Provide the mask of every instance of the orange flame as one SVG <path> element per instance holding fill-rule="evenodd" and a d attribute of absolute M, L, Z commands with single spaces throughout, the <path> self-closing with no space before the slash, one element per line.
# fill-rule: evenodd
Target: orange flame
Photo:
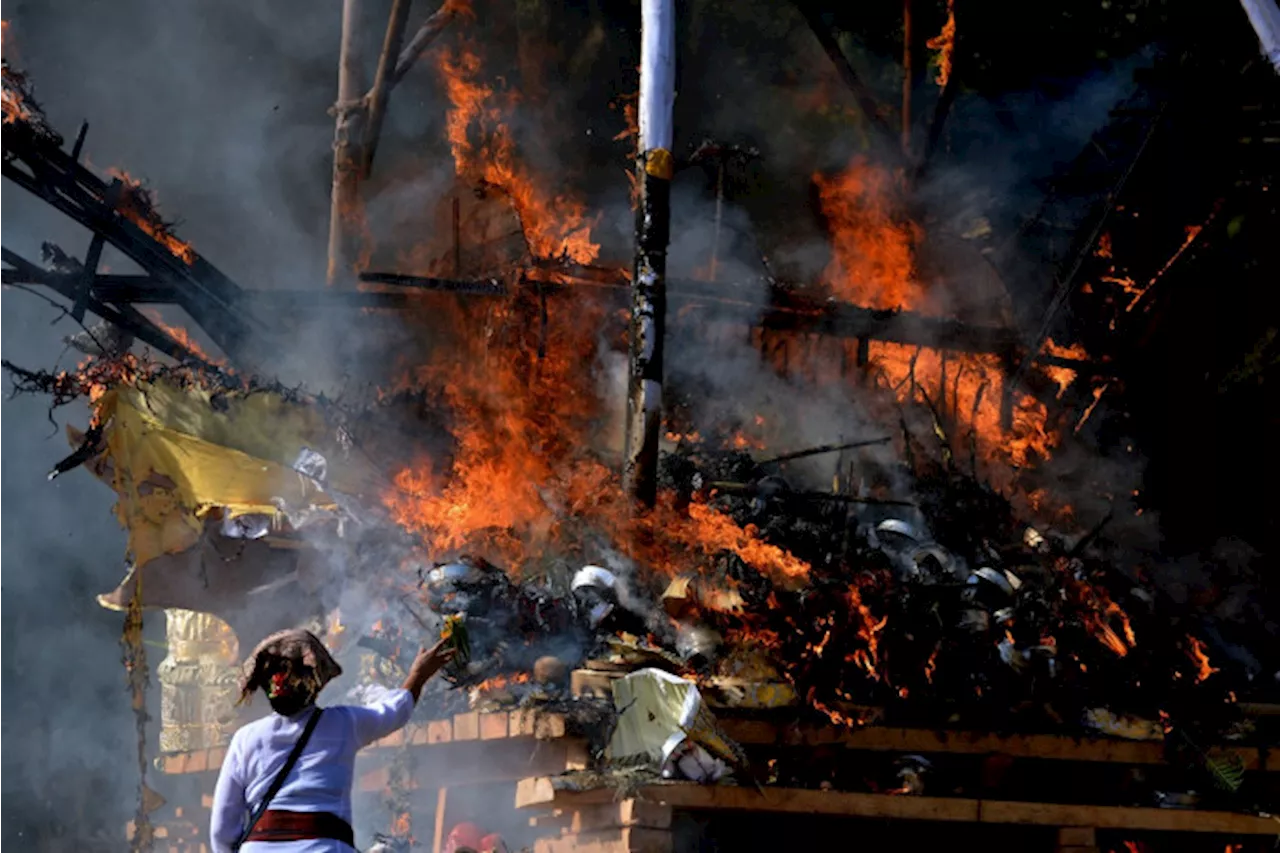
<path fill-rule="evenodd" d="M 824 278 L 838 299 L 874 308 L 889 309 L 913 307 L 922 304 L 924 295 L 915 275 L 914 247 L 920 232 L 912 223 L 895 222 L 890 202 L 891 177 L 884 170 L 873 167 L 863 157 L 858 157 L 843 171 L 831 177 L 816 173 L 813 179 L 818 188 L 821 207 L 830 227 L 833 256 L 824 273 Z"/>
<path fill-rule="evenodd" d="M 163 245 L 173 255 L 189 265 L 195 262 L 196 254 L 191 245 L 172 235 L 155 210 L 151 198 L 151 193 L 143 187 L 141 182 L 122 170 L 110 168 L 106 172 L 123 183 L 124 190 L 117 204 L 117 211 L 150 237 Z"/>
<path fill-rule="evenodd" d="M 704 504 L 693 504 L 688 508 L 692 527 L 675 531 L 677 538 L 684 540 L 686 545 L 703 549 L 708 555 L 720 551 L 729 551 L 757 570 L 782 582 L 806 581 L 810 570 L 809 564 L 784 550 L 761 540 L 754 525 L 740 527 L 729 517 Z"/>
<path fill-rule="evenodd" d="M 1136 644 L 1136 636 L 1128 616 L 1118 604 L 1105 598 L 1105 594 L 1091 587 L 1088 595 L 1098 598 L 1101 612 L 1096 610 L 1087 617 L 1095 637 L 1118 656 L 1125 657 Z M 1116 630 L 1117 625 L 1121 630 Z"/>
<path fill-rule="evenodd" d="M 525 671 L 504 675 L 495 675 L 478 683 L 472 689 L 478 693 L 482 693 L 502 690 L 510 685 L 525 684 L 531 682 L 531 675 Z"/>
<path fill-rule="evenodd" d="M 225 365 L 225 361 L 215 359 L 207 353 L 191 335 L 182 327 L 169 325 L 163 320 L 159 311 L 153 308 L 145 308 L 140 311 L 153 323 L 189 351 L 207 363 L 215 365 Z"/>
<path fill-rule="evenodd" d="M 1079 344 L 1064 346 L 1056 344 L 1051 337 L 1044 342 L 1043 351 L 1047 354 L 1061 358 L 1084 359 L 1088 357 L 1087 351 Z M 1066 367 L 1047 365 L 1041 369 L 1059 386 L 1058 395 L 1060 398 L 1076 377 L 1076 371 Z"/>
<path fill-rule="evenodd" d="M 478 54 L 466 46 L 441 54 L 439 66 L 452 107 L 448 113 L 446 127 L 458 174 L 486 186 L 496 187 L 506 195 L 514 210 L 531 252 L 536 258 L 569 260 L 579 264 L 589 264 L 598 256 L 600 246 L 590 240 L 591 223 L 587 222 L 583 205 L 572 198 L 547 194 L 517 159 L 515 143 L 504 117 L 507 108 L 514 105 L 515 97 L 507 94 L 505 109 L 498 94 L 491 86 L 478 81 L 482 63 Z M 476 124 L 483 135 L 483 142 L 478 146 L 472 143 L 468 132 Z"/>
<path fill-rule="evenodd" d="M 925 43 L 929 49 L 940 51 L 937 57 L 938 71 L 935 81 L 939 87 L 945 87 L 949 80 L 952 72 L 956 33 L 956 24 L 954 4 L 954 0 L 947 0 L 947 18 L 939 34 Z"/>
<path fill-rule="evenodd" d="M 1205 644 L 1197 637 L 1188 634 L 1189 647 L 1187 651 L 1188 655 L 1197 667 L 1196 683 L 1201 683 L 1215 673 L 1220 672 L 1219 668 L 1211 666 Z"/>
<path fill-rule="evenodd" d="M 31 114 L 19 93 L 15 90 L 5 87 L 2 94 L 3 124 L 10 124 L 31 119 Z M 5 55 L 6 61 L 13 52 L 12 38 L 9 29 L 10 25 L 8 21 L 0 21 L 0 51 Z M 7 77 L 8 70 L 7 62 L 4 71 Z"/>
<path fill-rule="evenodd" d="M 995 355 L 953 353 L 873 340 L 868 348 L 871 361 L 880 372 L 884 383 L 904 402 L 929 402 L 944 422 L 955 421 L 963 428 L 950 438 L 962 448 L 972 435 L 984 460 L 1024 467 L 1047 458 L 1061 440 L 1050 424 L 1046 406 L 1030 394 L 1016 394 L 1010 431 L 1001 429 L 1001 410 L 1005 380 L 1003 365 Z M 892 180 L 886 171 L 872 167 L 864 158 L 855 158 L 847 169 L 835 176 L 814 175 L 831 235 L 833 257 L 822 275 L 835 297 L 872 308 L 922 310 L 929 298 L 916 273 L 913 247 L 921 235 L 917 225 L 897 219 L 890 203 Z M 1071 370 L 1059 367 L 1052 375 L 1060 384 Z M 1075 355 L 1083 350 L 1062 348 L 1060 354 Z"/>

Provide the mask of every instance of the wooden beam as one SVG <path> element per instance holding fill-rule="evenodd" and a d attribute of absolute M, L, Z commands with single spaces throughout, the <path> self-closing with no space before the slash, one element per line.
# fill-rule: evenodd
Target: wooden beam
<path fill-rule="evenodd" d="M 361 121 L 364 109 L 361 95 L 360 64 L 357 52 L 361 0 L 343 0 L 337 101 L 333 109 L 335 120 L 327 278 L 330 285 L 350 274 L 350 260 L 352 245 L 351 221 L 360 212 L 360 161 L 358 154 Z"/>
<path fill-rule="evenodd" d="M 581 746 L 581 741 L 569 739 L 551 742 L 528 739 L 510 739 L 501 741 L 468 741 L 422 747 L 424 751 L 415 753 L 419 758 L 420 784 L 431 787 L 444 781 L 451 787 L 496 783 L 512 783 L 531 775 L 553 775 L 569 772 Z M 366 790 L 381 790 L 386 785 L 392 751 L 375 749 L 361 754 L 361 787 Z"/>
<path fill-rule="evenodd" d="M 443 853 L 445 840 L 447 805 L 447 788 L 441 787 L 437 794 L 432 849 L 433 853 Z"/>
<path fill-rule="evenodd" d="M 822 19 L 820 6 L 810 0 L 798 0 L 795 5 L 804 17 L 816 39 L 835 67 L 841 79 L 850 90 L 865 120 L 880 138 L 887 152 L 901 153 L 900 143 L 893 130 L 880 114 L 879 104 L 869 88 L 856 73 L 831 30 Z"/>
<path fill-rule="evenodd" d="M 399 55 L 391 79 L 392 84 L 398 83 L 409 71 L 423 52 L 457 15 L 459 10 L 467 8 L 457 0 L 447 0 L 439 9 L 425 21 Z"/>
<path fill-rule="evenodd" d="M 374 158 L 384 120 L 391 89 L 394 83 L 392 78 L 400 52 L 412 0 L 393 0 L 392 6 L 372 89 L 368 95 L 368 112 L 361 149 L 361 176 L 365 181 L 370 177 Z"/>
<path fill-rule="evenodd" d="M 634 798 L 663 804 L 675 810 L 712 811 L 742 811 L 974 823 L 1070 827 L 1273 836 L 1280 833 L 1280 818 L 1213 811 L 998 801 L 963 798 L 921 797 L 799 789 L 701 785 L 694 783 L 671 783 L 642 787 Z M 617 796 L 612 788 L 573 791 L 570 779 L 546 777 L 521 780 L 517 785 L 516 808 L 572 808 L 608 803 Z"/>

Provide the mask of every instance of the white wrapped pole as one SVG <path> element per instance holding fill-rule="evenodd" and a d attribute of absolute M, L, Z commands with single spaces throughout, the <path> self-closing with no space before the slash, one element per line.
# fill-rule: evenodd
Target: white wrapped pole
<path fill-rule="evenodd" d="M 635 269 L 633 278 L 624 483 L 630 494 L 643 504 L 652 505 L 656 497 L 663 375 L 663 344 L 666 302 L 665 281 L 666 253 L 669 241 L 669 202 L 673 163 L 672 153 L 675 68 L 675 0 L 642 0 L 642 33 L 639 112 L 639 156 L 637 166 L 640 195 L 637 208 Z"/>
<path fill-rule="evenodd" d="M 1259 39 L 1264 54 L 1279 74 L 1280 72 L 1280 8 L 1275 0 L 1241 0 L 1242 5 Z"/>

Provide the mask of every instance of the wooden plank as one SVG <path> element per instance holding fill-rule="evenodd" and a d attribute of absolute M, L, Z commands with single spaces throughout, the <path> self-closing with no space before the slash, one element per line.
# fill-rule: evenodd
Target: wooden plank
<path fill-rule="evenodd" d="M 479 740 L 479 715 L 476 711 L 455 715 L 453 719 L 453 741 Z"/>
<path fill-rule="evenodd" d="M 511 783 L 529 776 L 546 776 L 564 773 L 571 769 L 570 750 L 577 749 L 580 742 L 573 738 L 547 742 L 529 738 L 509 739 L 492 741 L 461 741 L 427 747 L 429 751 L 422 757 L 429 773 L 448 773 L 448 784 L 453 787 L 487 783 L 504 782 Z M 369 768 L 386 766 L 393 754 L 389 752 L 364 753 L 359 768 L 361 772 L 373 772 Z M 385 785 L 375 784 L 371 776 L 372 787 L 364 790 L 378 790 Z"/>
<path fill-rule="evenodd" d="M 542 851 L 546 853 L 671 853 L 674 844 L 671 831 L 633 827 L 605 832 L 563 836 L 559 838 L 539 840 L 535 846 L 535 853 Z"/>
<path fill-rule="evenodd" d="M 427 743 L 430 745 L 448 743 L 452 741 L 453 735 L 452 719 L 434 720 L 428 722 L 426 729 L 427 733 Z"/>
<path fill-rule="evenodd" d="M 479 718 L 479 731 L 481 740 L 490 740 L 507 739 L 509 732 L 509 712 L 482 713 Z"/>
<path fill-rule="evenodd" d="M 567 733 L 567 724 L 565 716 L 561 714 L 537 714 L 534 721 L 534 736 L 540 740 L 551 740 L 565 737 Z"/>
<path fill-rule="evenodd" d="M 942 731 L 874 726 L 854 730 L 836 726 L 779 726 L 762 720 L 741 720 L 726 716 L 719 719 L 720 727 L 728 737 L 744 745 L 781 744 L 791 746 L 841 745 L 852 750 L 966 754 L 998 754 L 1021 758 L 1130 764 L 1165 764 L 1163 744 L 1156 742 L 1144 742 L 1102 738 L 1075 738 L 1059 735 L 1023 735 L 1003 736 L 980 732 Z M 1280 754 L 1265 754 L 1257 748 L 1232 747 L 1248 770 L 1280 771 Z"/>
<path fill-rule="evenodd" d="M 797 789 L 666 784 L 648 786 L 637 791 L 634 798 L 665 804 L 673 809 L 797 813 L 900 819 L 1184 832 L 1189 831 L 1247 835 L 1280 835 L 1280 818 L 1264 818 L 1238 813 L 1149 808 L 993 801 L 958 798 L 919 797 Z M 571 790 L 570 779 L 546 777 L 522 780 L 517 784 L 516 807 L 538 806 L 570 809 L 609 802 L 615 794 L 611 789 Z"/>
<path fill-rule="evenodd" d="M 1184 832 L 1202 832 L 1245 835 L 1280 835 L 1280 818 L 1264 818 L 1238 813 L 1174 809 L 1032 803 L 1001 801 L 981 801 L 981 822 L 988 823 L 1058 826 L 1091 826 L 1097 829 L 1112 829 Z"/>
<path fill-rule="evenodd" d="M 1096 846 L 1096 832 L 1094 827 L 1061 827 L 1057 833 L 1057 844 L 1062 847 Z"/>
<path fill-rule="evenodd" d="M 612 696 L 612 683 L 623 674 L 589 669 L 577 669 L 572 672 L 570 678 L 571 695 L 575 697 L 589 697 L 608 698 Z"/>
<path fill-rule="evenodd" d="M 592 763 L 590 751 L 587 742 L 580 740 L 566 741 L 566 770 L 571 771 L 586 770 L 590 768 Z"/>
<path fill-rule="evenodd" d="M 509 722 L 509 737 L 535 736 L 535 712 L 529 709 L 510 711 Z"/>
<path fill-rule="evenodd" d="M 438 790 L 436 803 L 432 849 L 433 853 L 443 853 L 445 840 L 446 817 L 447 811 L 447 788 L 443 787 Z"/>
<path fill-rule="evenodd" d="M 670 829 L 673 817 L 672 807 L 647 801 L 630 799 L 619 802 L 598 806 L 590 806 L 572 812 L 568 828 L 570 833 L 594 832 L 603 830 L 630 827 L 641 827 L 655 829 Z"/>

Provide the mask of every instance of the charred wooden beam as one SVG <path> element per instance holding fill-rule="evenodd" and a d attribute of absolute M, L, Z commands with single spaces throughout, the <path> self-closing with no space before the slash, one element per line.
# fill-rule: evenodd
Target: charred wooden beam
<path fill-rule="evenodd" d="M 156 349 L 176 359 L 215 370 L 217 369 L 129 306 L 115 307 L 102 302 L 91 292 L 86 298 L 86 306 L 89 311 L 126 331 Z M 5 283 L 11 283 L 11 276 L 25 282 L 39 282 L 74 302 L 79 294 L 79 276 L 52 274 L 9 250 L 4 248 L 1 252 L 3 261 L 15 269 L 5 271 Z"/>
<path fill-rule="evenodd" d="M 856 73 L 831 30 L 822 19 L 821 10 L 810 0 L 797 0 L 796 5 L 822 48 L 834 65 L 841 79 L 853 94 L 859 109 L 868 123 L 886 145 L 886 150 L 892 152 L 901 151 L 900 142 L 893 130 L 880 114 L 880 105 L 872 92 Z"/>
<path fill-rule="evenodd" d="M 128 210 L 124 209 L 125 200 L 112 194 L 127 191 L 117 183 L 108 184 L 61 149 L 61 138 L 45 133 L 23 120 L 7 124 L 3 139 L 4 159 L 0 175 L 38 197 L 121 251 L 156 279 L 178 287 L 178 302 L 232 359 L 242 363 L 247 359 L 246 340 L 256 325 L 234 306 L 241 289 L 220 271 L 170 234 L 150 207 L 144 192 L 129 186 Z M 76 295 L 69 296 L 74 305 Z"/>
<path fill-rule="evenodd" d="M 859 366 L 867 365 L 870 340 L 965 353 L 1005 353 L 1021 350 L 1021 338 L 1014 329 L 971 324 L 948 318 L 928 316 L 906 311 L 871 309 L 844 303 L 836 303 L 807 294 L 800 286 L 776 282 L 720 283 L 676 279 L 665 282 L 668 307 L 708 306 L 714 310 L 713 320 L 737 322 L 772 330 L 801 332 L 858 340 Z M 518 284 L 524 287 L 542 287 L 554 292 L 577 287 L 596 288 L 616 305 L 624 304 L 632 287 L 620 277 L 618 271 L 602 268 L 577 268 L 558 270 L 534 268 L 525 271 Z M 1032 362 L 1073 369 L 1083 376 L 1116 376 L 1117 368 L 1112 364 L 1039 353 Z M 365 273 L 360 279 L 450 291 L 458 283 L 445 280 L 387 273 Z M 493 295 L 502 292 L 483 281 L 457 291 Z M 693 323 L 703 319 L 691 314 Z"/>
<path fill-rule="evenodd" d="M 292 313 L 357 308 L 402 309 L 422 304 L 419 294 L 412 292 L 361 292 L 322 290 L 290 290 L 246 291 L 236 297 L 236 307 L 249 313 L 286 311 Z M 132 304 L 168 304 L 182 306 L 180 289 L 173 284 L 161 282 L 144 275 L 98 274 L 92 282 L 88 295 L 97 302 L 116 306 L 121 311 Z M 64 296 L 74 293 L 79 281 L 77 277 L 40 268 L 33 264 L 3 271 L 0 278 L 4 284 L 33 284 L 47 287 Z M 10 254 L 6 249 L 5 261 L 9 262 Z M 478 292 L 483 283 L 475 283 Z"/>
<path fill-rule="evenodd" d="M 675 70 L 675 0 L 642 0 L 641 82 L 639 100 L 639 154 L 637 168 L 641 192 L 637 208 L 635 265 L 631 293 L 630 356 L 623 482 L 627 491 L 643 505 L 652 505 L 656 499 L 661 419 L 666 301 L 666 254 L 669 241 L 670 183 L 673 173 L 672 147 Z"/>
<path fill-rule="evenodd" d="M 503 295 L 507 293 L 507 288 L 500 279 L 493 278 L 470 280 L 444 279 L 380 272 L 362 272 L 358 279 L 363 283 L 390 285 L 401 287 L 480 295 Z"/>

